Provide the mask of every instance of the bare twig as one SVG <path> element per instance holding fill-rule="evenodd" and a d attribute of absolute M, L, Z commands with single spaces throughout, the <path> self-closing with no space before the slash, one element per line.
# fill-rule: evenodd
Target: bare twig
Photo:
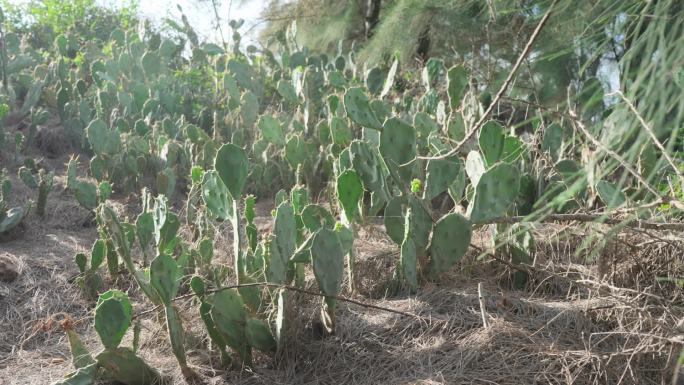
<path fill-rule="evenodd" d="M 532 33 L 527 43 L 509 73 L 507 77 L 496 94 L 493 100 L 473 127 L 463 139 L 451 150 L 445 154 L 432 157 L 417 157 L 417 159 L 430 160 L 445 159 L 450 157 L 457 153 L 479 130 L 484 124 L 512 81 L 518 69 L 530 52 L 534 43 L 545 25 L 558 1 L 554 0 L 549 6 L 546 12 L 541 19 Z"/>
<path fill-rule="evenodd" d="M 486 311 L 483 286 L 481 282 L 479 282 L 478 285 L 478 297 L 483 325 L 484 328 L 487 329 L 489 328 L 489 324 L 488 315 Z"/>

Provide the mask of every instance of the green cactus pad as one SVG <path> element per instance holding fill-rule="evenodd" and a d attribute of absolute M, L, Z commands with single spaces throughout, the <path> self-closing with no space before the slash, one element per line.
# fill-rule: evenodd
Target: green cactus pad
<path fill-rule="evenodd" d="M 152 261 L 150 268 L 150 283 L 157 293 L 164 304 L 170 305 L 178 290 L 179 284 L 180 270 L 178 265 L 174 259 L 170 256 L 161 254 Z"/>
<path fill-rule="evenodd" d="M 100 295 L 95 311 L 95 328 L 100 338 L 103 345 L 108 349 L 115 349 L 119 344 L 131 324 L 132 314 L 132 307 L 126 294 L 117 290 L 111 290 Z"/>
<path fill-rule="evenodd" d="M 371 109 L 368 98 L 362 88 L 356 87 L 347 90 L 344 96 L 344 105 L 348 116 L 352 121 L 361 126 L 378 130 L 382 129 L 382 124 Z"/>
<path fill-rule="evenodd" d="M 462 171 L 461 161 L 455 156 L 447 159 L 437 159 L 429 160 L 426 169 L 427 170 L 425 184 L 425 188 L 423 196 L 424 199 L 431 200 L 447 190 L 457 179 Z"/>
<path fill-rule="evenodd" d="M 358 175 L 354 170 L 347 170 L 338 176 L 336 186 L 338 199 L 344 211 L 346 218 L 350 221 L 352 221 L 358 208 L 358 204 L 363 195 L 363 188 L 361 180 Z"/>
<path fill-rule="evenodd" d="M 472 151 L 467 154 L 465 165 L 465 170 L 473 186 L 477 185 L 481 177 L 485 171 L 485 165 L 482 157 L 478 151 Z"/>
<path fill-rule="evenodd" d="M 406 220 L 404 226 L 405 229 L 404 238 L 401 244 L 400 251 L 400 265 L 402 269 L 402 273 L 404 278 L 413 290 L 417 289 L 418 285 L 417 262 L 416 246 L 411 234 L 410 229 L 413 227 L 411 221 L 414 219 L 409 208 L 406 215 Z"/>
<path fill-rule="evenodd" d="M 77 181 L 74 187 L 73 192 L 79 204 L 88 209 L 94 209 L 98 206 L 97 187 L 95 184 L 89 182 L 81 181 Z"/>
<path fill-rule="evenodd" d="M 286 261 L 290 259 L 292 256 L 296 247 L 296 240 L 297 232 L 294 209 L 291 204 L 287 202 L 282 202 L 276 210 L 276 213 L 273 232 L 274 232 L 279 255 Z"/>
<path fill-rule="evenodd" d="M 354 169 L 363 182 L 366 189 L 380 194 L 384 197 L 387 197 L 385 182 L 385 176 L 383 172 L 380 159 L 376 149 L 372 148 L 367 142 L 356 140 L 350 144 L 350 155 Z"/>
<path fill-rule="evenodd" d="M 403 181 L 408 182 L 411 178 L 413 168 L 409 166 L 399 167 L 415 159 L 416 153 L 416 133 L 413 127 L 397 118 L 392 117 L 384 123 L 380 139 L 380 144 L 379 149 L 388 167 L 392 170 L 396 170 Z"/>
<path fill-rule="evenodd" d="M 3 213 L 5 217 L 0 219 L 0 234 L 8 232 L 17 226 L 21 222 L 28 212 L 27 208 L 21 207 L 15 207 Z"/>
<path fill-rule="evenodd" d="M 104 368 L 108 375 L 114 380 L 127 385 L 140 385 L 163 384 L 167 383 L 164 378 L 131 350 L 127 348 L 118 348 L 116 349 L 106 349 L 97 355 L 96 359 L 99 365 Z"/>
<path fill-rule="evenodd" d="M 556 161 L 560 158 L 562 149 L 563 141 L 563 129 L 561 125 L 555 122 L 544 129 L 544 134 L 542 139 L 541 150 L 549 153 L 553 161 Z"/>
<path fill-rule="evenodd" d="M 615 208 L 620 206 L 624 204 L 627 200 L 624 194 L 616 185 L 606 181 L 601 180 L 596 183 L 595 188 L 602 202 L 609 208 Z"/>
<path fill-rule="evenodd" d="M 385 208 L 383 217 L 384 219 L 385 231 L 392 240 L 399 245 L 403 244 L 405 219 L 404 218 L 404 212 L 407 205 L 405 197 L 394 197 L 389 200 Z"/>
<path fill-rule="evenodd" d="M 344 257 L 346 253 L 341 243 L 336 231 L 325 228 L 321 228 L 314 236 L 311 249 L 314 274 L 322 293 L 328 296 L 337 296 L 340 291 L 343 277 L 344 267 Z"/>
<path fill-rule="evenodd" d="M 285 137 L 283 130 L 281 126 L 280 121 L 268 115 L 263 115 L 259 118 L 258 125 L 263 137 L 271 143 L 281 146 L 283 146 L 286 144 Z"/>
<path fill-rule="evenodd" d="M 273 336 L 269 327 L 264 321 L 250 317 L 247 319 L 245 327 L 246 329 L 246 337 L 250 346 L 262 351 L 267 352 L 275 350 L 276 346 L 276 341 Z"/>
<path fill-rule="evenodd" d="M 216 171 L 212 170 L 204 173 L 202 184 L 202 197 L 209 213 L 213 216 L 221 220 L 227 220 L 233 216 L 232 197 L 227 188 Z"/>
<path fill-rule="evenodd" d="M 457 110 L 460 107 L 468 82 L 466 69 L 461 64 L 450 68 L 447 73 L 447 91 L 449 99 L 449 106 L 452 112 Z"/>
<path fill-rule="evenodd" d="M 220 291 L 212 295 L 209 301 L 212 305 L 211 314 L 212 319 L 217 328 L 223 336 L 227 344 L 232 348 L 237 351 L 243 360 L 250 357 L 246 335 L 245 325 L 246 321 L 246 313 L 244 309 L 244 303 L 236 288 Z"/>
<path fill-rule="evenodd" d="M 106 255 L 106 242 L 102 239 L 97 239 L 94 243 L 91 250 L 91 265 L 90 270 L 96 270 L 102 263 Z"/>
<path fill-rule="evenodd" d="M 224 144 L 217 152 L 215 162 L 215 168 L 219 176 L 234 199 L 240 197 L 246 181 L 248 172 L 248 160 L 245 151 L 241 148 L 233 144 Z"/>
<path fill-rule="evenodd" d="M 306 160 L 308 156 L 307 145 L 305 141 L 301 136 L 297 135 L 292 135 L 286 143 L 285 151 L 285 155 L 286 159 L 294 169 L 300 164 L 302 164 Z"/>
<path fill-rule="evenodd" d="M 479 146 L 483 156 L 484 161 L 487 167 L 491 167 L 500 160 L 503 151 L 504 141 L 504 134 L 503 127 L 498 122 L 490 120 L 483 125 L 479 134 Z"/>
<path fill-rule="evenodd" d="M 322 227 L 333 228 L 335 224 L 335 220 L 328 210 L 321 206 L 316 204 L 310 204 L 303 208 L 301 215 L 303 224 L 306 229 L 313 233 Z"/>
<path fill-rule="evenodd" d="M 483 223 L 499 217 L 505 216 L 517 197 L 520 186 L 520 174 L 517 168 L 507 163 L 499 163 L 484 173 L 476 185 L 474 197 L 470 212 L 470 220 L 474 223 Z"/>
<path fill-rule="evenodd" d="M 430 274 L 434 276 L 445 272 L 455 264 L 465 253 L 469 247 L 472 233 L 472 227 L 470 222 L 464 217 L 457 213 L 451 213 L 441 218 L 435 225 L 430 247 L 430 255 L 431 257 L 429 267 Z"/>
<path fill-rule="evenodd" d="M 353 134 L 351 128 L 347 124 L 347 123 L 344 119 L 337 117 L 332 117 L 330 124 L 330 130 L 332 137 L 334 143 L 343 145 L 349 143 L 353 138 Z"/>

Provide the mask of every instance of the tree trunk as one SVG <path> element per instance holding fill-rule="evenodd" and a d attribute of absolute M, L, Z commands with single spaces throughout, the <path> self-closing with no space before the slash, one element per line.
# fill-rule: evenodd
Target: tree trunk
<path fill-rule="evenodd" d="M 366 8 L 365 21 L 365 35 L 367 39 L 371 37 L 373 33 L 373 30 L 377 24 L 379 20 L 379 16 L 381 5 L 381 0 L 367 0 Z"/>

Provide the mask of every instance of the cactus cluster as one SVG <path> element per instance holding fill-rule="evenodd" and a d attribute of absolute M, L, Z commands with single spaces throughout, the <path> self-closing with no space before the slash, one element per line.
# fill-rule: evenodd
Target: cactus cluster
<path fill-rule="evenodd" d="M 439 280 L 467 253 L 474 229 L 488 225 L 493 245 L 515 263 L 527 263 L 535 247 L 528 224 L 511 225 L 493 224 L 503 218 L 539 212 L 566 212 L 599 205 L 612 210 L 630 205 L 644 181 L 620 180 L 601 173 L 597 165 L 606 159 L 576 161 L 576 153 L 584 144 L 569 135 L 564 121 L 534 116 L 525 126 L 526 133 L 487 109 L 495 99 L 466 64 L 447 67 L 442 59 L 426 59 L 419 79 L 399 72 L 399 58 L 389 68 L 359 63 L 354 51 L 325 56 L 299 46 L 292 31 L 277 37 L 284 48 L 278 52 L 241 46 L 241 22 L 231 21 L 232 43 L 222 47 L 202 41 L 184 15 L 179 23 L 168 21 L 180 39 L 167 39 L 152 31 L 114 30 L 102 48 L 86 46 L 71 31 L 56 37 L 52 51 L 37 55 L 11 43 L 11 67 L 6 71 L 12 92 L 0 104 L 30 123 L 28 133 L 6 139 L 0 134 L 0 144 L 14 151 L 13 175 L 52 107 L 73 147 L 87 159 L 70 158 L 67 169 L 67 189 L 80 205 L 96 215 L 98 238 L 89 252 L 74 256 L 80 272 L 76 282 L 91 299 L 99 296 L 94 323 L 105 348 L 99 355 L 88 355 L 69 330 L 77 371 L 63 383 L 85 382 L 100 375 L 128 384 L 141 384 L 162 378 L 130 349 L 118 347 L 131 325 L 130 303 L 123 293 L 109 291 L 100 269 L 104 263 L 113 279 L 123 267 L 149 302 L 163 310 L 157 317 L 168 333 L 168 342 L 185 376 L 190 376 L 183 326 L 173 299 L 191 288 L 213 349 L 224 367 L 250 365 L 254 349 L 267 352 L 285 348 L 298 298 L 286 287 L 310 288 L 306 273 L 310 267 L 323 299 L 320 316 L 326 332 L 333 333 L 339 296 L 356 294 L 363 272 L 356 266 L 354 241 L 376 217 L 381 217 L 384 230 L 399 251 L 390 288 L 415 293 L 426 280 Z M 634 133 L 605 129 L 598 138 L 611 148 L 634 147 L 640 173 L 650 181 L 673 176 L 655 145 L 637 140 Z M 17 171 L 20 179 L 38 194 L 36 213 L 45 215 L 47 197 L 53 187 L 53 174 L 27 163 Z M 10 182 L 3 178 L 0 194 L 0 236 L 17 227 L 30 207 L 9 208 Z M 141 209 L 131 218 L 121 214 L 107 200 L 143 190 Z M 589 116 L 599 110 L 602 92 L 582 89 L 581 114 Z M 272 218 L 257 218 L 256 201 L 266 202 L 274 196 Z M 220 239 L 231 239 L 232 247 L 224 256 L 219 249 Z M 618 113 L 611 114 L 610 128 L 618 127 Z M 417 92 L 402 92 L 414 80 Z"/>

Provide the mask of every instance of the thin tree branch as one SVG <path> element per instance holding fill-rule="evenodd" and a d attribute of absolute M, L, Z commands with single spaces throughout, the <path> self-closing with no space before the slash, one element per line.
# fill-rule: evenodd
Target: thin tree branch
<path fill-rule="evenodd" d="M 657 197 L 661 195 L 643 178 L 643 176 L 635 170 L 623 157 L 610 149 L 593 136 L 588 130 L 582 121 L 579 119 L 574 111 L 570 111 L 570 115 L 573 117 L 572 121 L 593 144 L 615 159 L 631 174 L 639 180 L 650 193 Z"/>

